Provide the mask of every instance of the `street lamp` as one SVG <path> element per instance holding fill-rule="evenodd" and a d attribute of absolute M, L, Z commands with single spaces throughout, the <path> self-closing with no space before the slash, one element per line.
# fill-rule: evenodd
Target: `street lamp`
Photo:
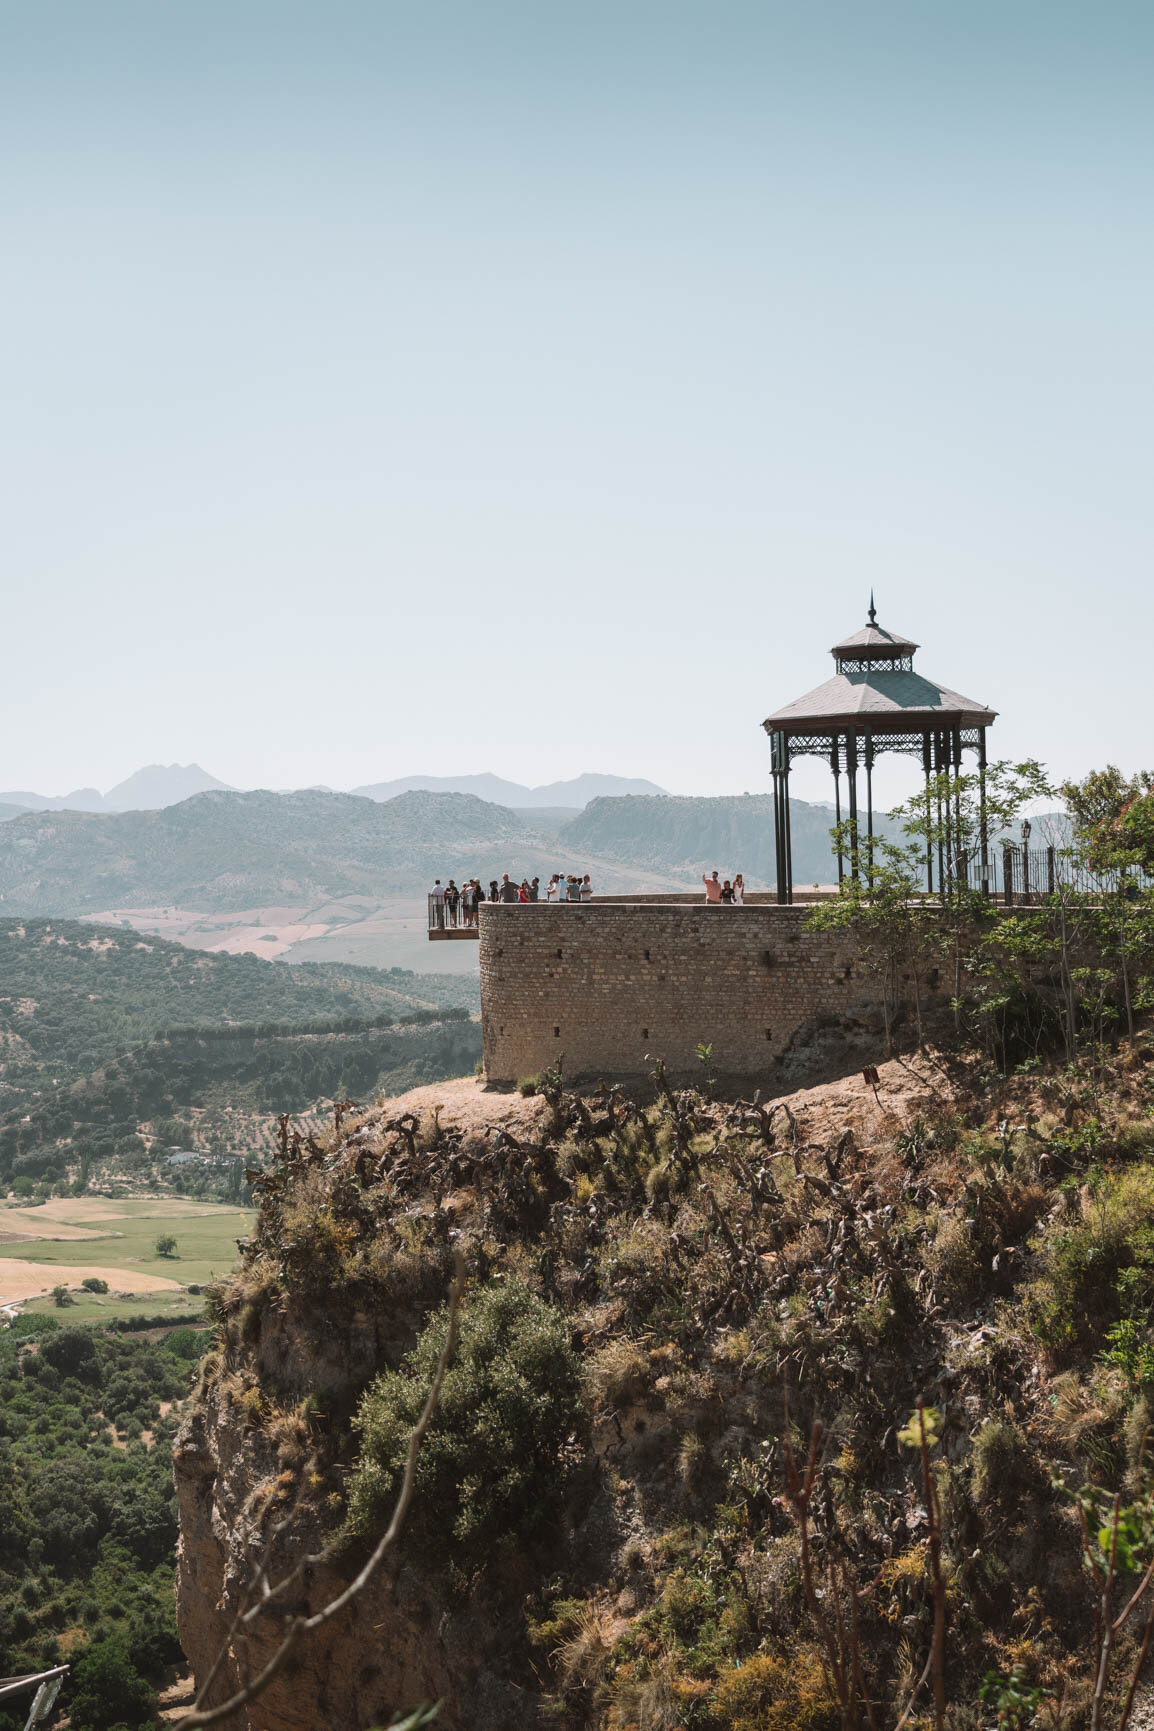
<path fill-rule="evenodd" d="M 1023 892 L 1024 898 L 1028 899 L 1030 890 L 1029 875 L 1029 843 L 1031 832 L 1031 826 L 1028 818 L 1024 818 L 1021 823 L 1021 831 L 1023 847 Z"/>

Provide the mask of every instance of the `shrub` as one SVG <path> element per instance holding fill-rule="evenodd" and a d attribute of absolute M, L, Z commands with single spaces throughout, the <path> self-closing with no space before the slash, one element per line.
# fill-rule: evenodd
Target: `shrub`
<path fill-rule="evenodd" d="M 109 1282 L 99 1277 L 86 1277 L 81 1282 L 81 1286 L 84 1291 L 95 1294 L 107 1294 L 109 1290 Z"/>
<path fill-rule="evenodd" d="M 1026 1438 L 1017 1426 L 1006 1421 L 991 1418 L 981 1426 L 974 1439 L 971 1461 L 971 1479 L 974 1502 L 981 1511 L 996 1507 L 1004 1511 L 1015 1509 L 1023 1498 L 1032 1493 L 1040 1493 L 1045 1487 L 1045 1482 L 1032 1456 Z"/>
<path fill-rule="evenodd" d="M 562 1315 L 520 1283 L 512 1282 L 483 1290 L 462 1309 L 457 1355 L 445 1378 L 439 1408 L 420 1455 L 412 1519 L 425 1536 L 466 1562 L 479 1560 L 505 1539 L 531 1540 L 559 1511 L 577 1442 L 584 1442 L 588 1422 L 581 1402 L 579 1365 Z M 376 1534 L 388 1517 L 404 1467 L 410 1431 L 422 1408 L 445 1337 L 447 1317 L 443 1309 L 428 1323 L 404 1371 L 386 1373 L 365 1393 L 355 1422 L 362 1435 L 362 1456 L 349 1482 L 349 1531 L 366 1539 Z"/>
<path fill-rule="evenodd" d="M 726 1731 L 839 1731 L 841 1715 L 819 1659 L 811 1653 L 799 1652 L 789 1660 L 768 1654 L 755 1654 L 738 1668 L 723 1674 L 718 1684 L 710 1715 L 711 1724 Z"/>

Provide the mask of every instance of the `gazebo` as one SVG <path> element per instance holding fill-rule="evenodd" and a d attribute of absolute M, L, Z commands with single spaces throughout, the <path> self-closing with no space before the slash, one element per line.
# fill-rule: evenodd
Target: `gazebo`
<path fill-rule="evenodd" d="M 836 673 L 823 684 L 771 715 L 763 724 L 771 740 L 778 903 L 793 902 L 789 791 L 789 770 L 794 759 L 808 754 L 828 760 L 834 779 L 836 824 L 842 824 L 842 775 L 847 782 L 848 864 L 851 878 L 858 879 L 861 868 L 859 837 L 859 771 L 864 771 L 866 873 L 870 868 L 874 827 L 872 778 L 875 759 L 883 752 L 902 752 L 921 760 L 927 790 L 933 777 L 960 771 L 963 751 L 976 752 L 981 783 L 981 888 L 989 893 L 989 869 L 984 792 L 987 730 L 997 713 L 914 671 L 913 658 L 919 645 L 878 625 L 872 592 L 866 626 L 833 646 Z M 949 838 L 961 815 L 947 801 L 939 828 L 945 838 L 937 844 L 937 879 L 939 886 L 955 871 Z M 927 890 L 934 892 L 934 848 L 926 844 Z M 838 845 L 838 881 L 845 879 L 846 856 Z"/>

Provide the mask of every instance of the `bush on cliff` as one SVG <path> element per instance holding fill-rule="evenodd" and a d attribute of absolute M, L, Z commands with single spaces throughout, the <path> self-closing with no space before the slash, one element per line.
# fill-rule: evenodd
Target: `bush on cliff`
<path fill-rule="evenodd" d="M 503 1541 L 529 1541 L 559 1513 L 571 1467 L 579 1460 L 588 1424 L 581 1398 L 579 1366 L 564 1316 L 518 1281 L 511 1281 L 479 1291 L 462 1309 L 457 1355 L 445 1378 L 439 1409 L 420 1457 L 411 1523 L 431 1542 L 451 1549 L 456 1562 L 477 1562 Z M 363 1397 L 356 1422 L 362 1436 L 362 1456 L 350 1483 L 348 1527 L 356 1536 L 375 1539 L 387 1521 L 404 1468 L 410 1432 L 422 1407 L 445 1338 L 446 1314 L 441 1310 L 424 1330 L 404 1370 L 381 1375 Z"/>

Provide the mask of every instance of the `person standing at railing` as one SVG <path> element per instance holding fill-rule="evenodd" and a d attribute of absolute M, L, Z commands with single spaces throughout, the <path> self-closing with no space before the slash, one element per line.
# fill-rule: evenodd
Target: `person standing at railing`
<path fill-rule="evenodd" d="M 593 893 L 589 874 L 585 874 L 580 883 L 579 892 L 579 899 L 583 902 L 591 902 Z"/>
<path fill-rule="evenodd" d="M 445 902 L 449 925 L 455 928 L 458 923 L 458 912 L 460 901 L 460 892 L 451 877 L 445 891 Z"/>
<path fill-rule="evenodd" d="M 430 896 L 431 924 L 434 929 L 444 929 L 445 921 L 445 891 L 441 884 L 441 880 L 437 878 Z"/>
<path fill-rule="evenodd" d="M 743 876 L 740 872 L 735 875 L 732 888 L 733 890 L 733 901 L 734 905 L 743 905 L 744 901 L 744 881 Z"/>

